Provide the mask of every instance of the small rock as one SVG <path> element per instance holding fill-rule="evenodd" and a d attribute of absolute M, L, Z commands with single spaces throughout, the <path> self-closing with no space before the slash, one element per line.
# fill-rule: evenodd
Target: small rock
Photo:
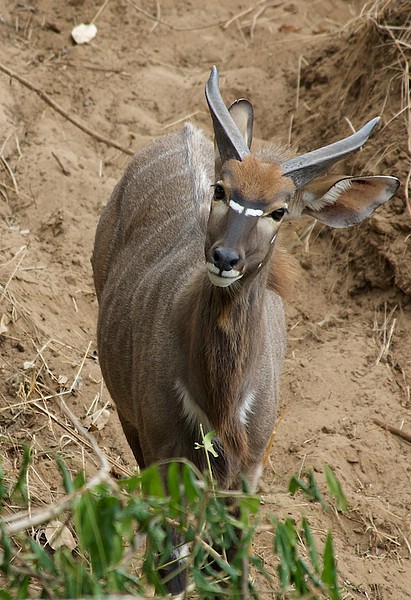
<path fill-rule="evenodd" d="M 76 44 L 82 44 L 89 43 L 96 36 L 97 32 L 97 27 L 93 24 L 87 24 L 81 23 L 72 29 L 71 35 Z"/>
<path fill-rule="evenodd" d="M 69 274 L 65 276 L 65 281 L 70 285 L 76 286 L 76 278 L 72 275 Z"/>

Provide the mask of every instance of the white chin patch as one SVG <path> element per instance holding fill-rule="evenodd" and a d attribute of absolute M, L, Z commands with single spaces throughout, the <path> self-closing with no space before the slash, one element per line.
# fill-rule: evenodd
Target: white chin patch
<path fill-rule="evenodd" d="M 212 284 L 218 287 L 227 287 L 236 281 L 237 281 L 244 275 L 236 270 L 224 271 L 220 274 L 220 272 L 215 266 L 208 262 L 207 267 L 207 272 L 210 280 Z"/>

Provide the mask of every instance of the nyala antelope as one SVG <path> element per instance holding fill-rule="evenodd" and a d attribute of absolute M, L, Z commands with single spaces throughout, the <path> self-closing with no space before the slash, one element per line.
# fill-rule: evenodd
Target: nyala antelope
<path fill-rule="evenodd" d="M 291 159 L 276 148 L 252 155 L 253 106 L 245 99 L 237 100 L 227 109 L 220 94 L 217 69 L 213 67 L 205 90 L 215 135 L 215 147 L 193 124 L 186 124 L 179 132 L 164 136 L 136 153 L 104 209 L 98 224 L 92 261 L 99 308 L 98 329 L 98 353 L 105 382 L 117 408 L 125 435 L 140 468 L 165 459 L 187 457 L 200 469 L 205 469 L 205 456 L 194 447 L 200 439 L 200 423 L 206 431 L 214 431 L 218 458 L 213 459 L 214 476 L 223 489 L 237 489 L 243 476 L 248 480 L 250 489 L 255 491 L 262 469 L 262 458 L 275 423 L 279 381 L 286 345 L 286 330 L 282 297 L 289 286 L 289 265 L 278 235 L 282 223 L 306 214 L 329 226 L 339 228 L 358 224 L 394 195 L 399 185 L 397 178 L 386 176 L 364 177 L 322 176 L 334 163 L 360 148 L 367 140 L 379 119 L 374 118 L 350 137 Z M 183 590 L 185 575 L 176 575 L 167 585 L 170 592 Z"/>

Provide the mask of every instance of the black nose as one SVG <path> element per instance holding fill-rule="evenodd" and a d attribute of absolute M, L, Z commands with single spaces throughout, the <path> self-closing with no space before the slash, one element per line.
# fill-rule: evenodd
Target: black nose
<path fill-rule="evenodd" d="M 218 247 L 214 250 L 212 258 L 213 264 L 221 271 L 229 271 L 233 269 L 239 261 L 240 257 L 238 253 L 228 248 L 224 247 Z"/>

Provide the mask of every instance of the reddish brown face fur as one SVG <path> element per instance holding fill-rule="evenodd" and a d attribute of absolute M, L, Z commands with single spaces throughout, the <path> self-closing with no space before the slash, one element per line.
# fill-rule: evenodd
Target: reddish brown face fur
<path fill-rule="evenodd" d="M 230 191 L 239 195 L 248 203 L 263 204 L 267 213 L 276 208 L 276 204 L 289 200 L 295 189 L 294 185 L 291 179 L 283 176 L 283 171 L 280 165 L 275 163 L 264 163 L 251 155 L 244 158 L 242 162 L 233 160 L 227 161 L 224 165 L 221 174 L 221 178 Z"/>
<path fill-rule="evenodd" d="M 227 287 L 242 277 L 248 278 L 257 273 L 268 261 L 273 253 L 274 243 L 283 217 L 287 210 L 287 203 L 291 198 L 294 191 L 294 185 L 290 179 L 282 175 L 282 169 L 278 164 L 264 163 L 249 155 L 242 161 L 229 160 L 225 163 L 221 173 L 221 178 L 216 185 L 208 224 L 205 249 L 208 272 L 211 282 L 218 287 Z"/>

